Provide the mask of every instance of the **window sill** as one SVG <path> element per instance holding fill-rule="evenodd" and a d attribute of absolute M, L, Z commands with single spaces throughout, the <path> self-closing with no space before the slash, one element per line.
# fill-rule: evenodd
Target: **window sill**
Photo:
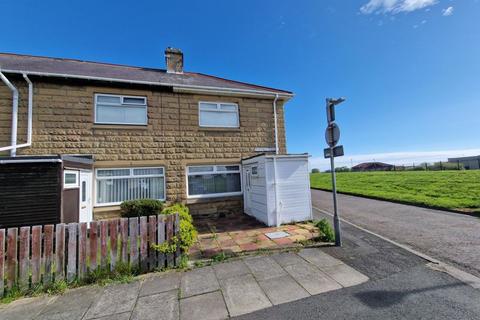
<path fill-rule="evenodd" d="M 94 129 L 109 129 L 126 130 L 124 129 L 131 130 L 144 130 L 148 129 L 148 125 L 122 125 L 102 124 L 95 124 L 91 127 Z"/>
<path fill-rule="evenodd" d="M 199 127 L 199 131 L 212 131 L 231 132 L 238 132 L 242 130 L 238 127 L 236 128 L 232 128 L 214 127 Z"/>
<path fill-rule="evenodd" d="M 199 204 L 204 203 L 215 202 L 226 201 L 239 200 L 243 199 L 243 195 L 241 193 L 240 195 L 230 196 L 222 196 L 194 198 L 190 198 L 186 200 L 186 204 Z"/>

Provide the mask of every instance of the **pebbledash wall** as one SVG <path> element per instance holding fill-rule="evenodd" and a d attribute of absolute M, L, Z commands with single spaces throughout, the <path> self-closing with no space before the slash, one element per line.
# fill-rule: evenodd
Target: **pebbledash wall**
<path fill-rule="evenodd" d="M 165 168 L 166 202 L 182 202 L 188 204 L 193 215 L 217 216 L 243 212 L 242 196 L 218 198 L 187 199 L 186 191 L 186 166 L 192 164 L 239 164 L 241 159 L 256 154 L 255 147 L 275 147 L 274 132 L 273 98 L 267 99 L 174 93 L 168 88 L 117 85 L 88 82 L 84 81 L 56 80 L 32 77 L 34 84 L 33 107 L 33 132 L 32 147 L 17 149 L 17 155 L 86 154 L 94 156 L 94 168 L 104 168 L 150 166 L 161 166 Z M 94 93 L 99 93 L 146 96 L 148 107 L 148 126 L 101 125 L 94 123 Z M 199 127 L 198 101 L 231 102 L 237 103 L 239 107 L 240 128 L 228 129 Z M 0 146 L 8 145 L 10 140 L 12 94 L 6 86 L 0 85 Z M 13 75 L 9 77 L 20 91 L 18 144 L 26 141 L 28 87 L 23 80 Z M 277 106 L 279 153 L 286 153 L 283 101 L 279 100 Z M 119 212 L 119 206 L 94 208 L 94 219 L 102 219 L 117 216 Z"/>

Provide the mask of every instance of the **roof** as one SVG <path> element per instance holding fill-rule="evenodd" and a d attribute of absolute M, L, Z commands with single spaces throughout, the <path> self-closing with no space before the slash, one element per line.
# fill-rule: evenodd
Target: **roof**
<path fill-rule="evenodd" d="M 363 169 L 379 167 L 393 167 L 393 165 L 385 163 L 379 162 L 364 162 L 366 163 L 361 163 L 352 167 L 352 169 Z"/>
<path fill-rule="evenodd" d="M 10 73 L 25 73 L 31 75 L 62 77 L 133 83 L 151 85 L 170 86 L 179 91 L 201 91 L 205 92 L 222 91 L 231 93 L 261 95 L 267 95 L 273 97 L 276 93 L 282 98 L 289 98 L 294 95 L 288 91 L 236 81 L 226 79 L 201 73 L 189 72 L 185 72 L 181 74 L 167 73 L 165 69 L 160 69 L 95 62 L 61 58 L 56 58 L 25 55 L 6 53 L 0 53 L 0 71 Z"/>
<path fill-rule="evenodd" d="M 478 160 L 480 160 L 480 155 L 476 156 L 470 156 L 464 157 L 448 158 L 448 160 L 449 162 L 460 161 Z"/>

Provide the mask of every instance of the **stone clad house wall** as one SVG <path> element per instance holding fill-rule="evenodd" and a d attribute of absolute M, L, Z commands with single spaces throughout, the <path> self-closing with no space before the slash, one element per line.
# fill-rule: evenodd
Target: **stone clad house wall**
<path fill-rule="evenodd" d="M 186 166 L 190 164 L 238 164 L 242 158 L 254 155 L 257 147 L 275 147 L 274 135 L 273 98 L 267 99 L 174 93 L 167 88 L 152 87 L 105 85 L 100 83 L 81 81 L 53 80 L 31 77 L 34 83 L 33 110 L 33 143 L 31 147 L 18 149 L 16 155 L 85 154 L 93 155 L 95 168 L 106 167 L 161 166 L 165 167 L 166 184 L 166 201 L 188 203 L 193 214 L 202 215 L 216 215 L 242 211 L 242 197 L 203 199 L 187 199 L 186 190 Z M 148 107 L 148 126 L 100 125 L 94 123 L 94 93 L 101 93 L 146 96 Z M 199 127 L 198 114 L 198 101 L 231 102 L 237 103 L 239 107 L 240 129 L 203 128 Z M 10 145 L 11 111 L 12 101 L 11 92 L 5 85 L 0 84 L 0 146 Z M 11 75 L 14 84 L 20 91 L 18 143 L 26 142 L 28 88 L 24 80 Z M 286 149 L 283 102 L 278 100 L 277 106 L 279 153 L 286 153 Z M 100 219 L 118 215 L 118 207 L 94 207 L 94 219 Z M 5 152 L 0 155 L 9 155 Z"/>

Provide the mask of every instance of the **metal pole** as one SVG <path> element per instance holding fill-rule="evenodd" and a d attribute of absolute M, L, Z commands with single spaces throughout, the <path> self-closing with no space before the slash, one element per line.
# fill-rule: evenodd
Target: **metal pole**
<path fill-rule="evenodd" d="M 337 246 L 341 246 L 340 225 L 339 216 L 338 218 L 337 202 L 336 181 L 336 176 L 334 162 L 333 148 L 330 148 L 330 163 L 331 167 L 332 189 L 333 198 L 334 210 L 334 216 L 333 220 L 334 220 L 335 241 L 335 245 Z"/>

